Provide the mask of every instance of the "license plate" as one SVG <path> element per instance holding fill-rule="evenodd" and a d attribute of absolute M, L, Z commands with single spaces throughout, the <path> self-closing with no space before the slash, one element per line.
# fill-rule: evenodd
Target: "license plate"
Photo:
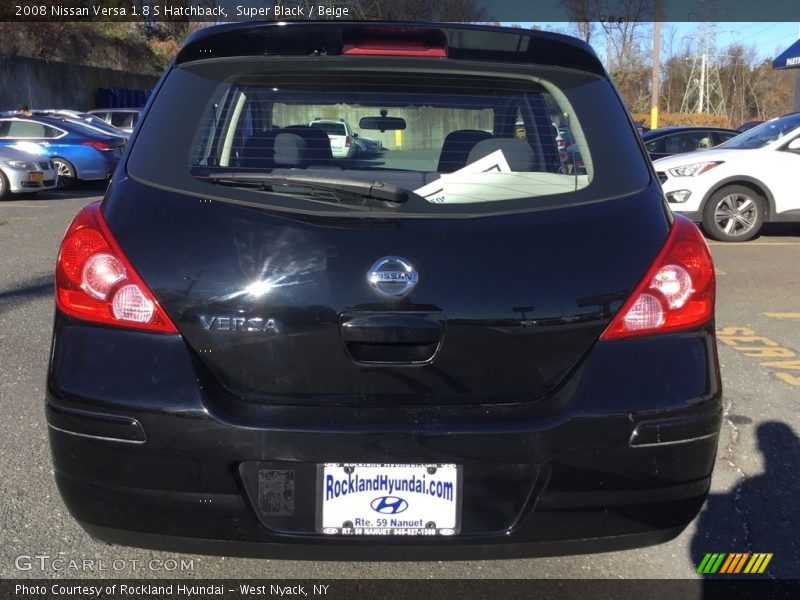
<path fill-rule="evenodd" d="M 30 172 L 29 175 L 29 181 L 34 182 L 42 182 L 44 179 L 44 173 L 42 172 Z"/>
<path fill-rule="evenodd" d="M 459 533 L 461 513 L 461 466 L 452 464 L 360 464 L 326 463 L 319 468 L 318 532 L 329 535 L 402 536 L 447 536 Z"/>

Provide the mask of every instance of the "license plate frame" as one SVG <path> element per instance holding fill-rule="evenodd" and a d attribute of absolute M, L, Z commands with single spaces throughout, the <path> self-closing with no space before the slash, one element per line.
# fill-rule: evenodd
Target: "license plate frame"
<path fill-rule="evenodd" d="M 463 490 L 463 466 L 450 463 L 393 464 L 389 463 L 323 463 L 318 465 L 317 506 L 317 532 L 328 536 L 407 537 L 446 537 L 460 533 Z"/>

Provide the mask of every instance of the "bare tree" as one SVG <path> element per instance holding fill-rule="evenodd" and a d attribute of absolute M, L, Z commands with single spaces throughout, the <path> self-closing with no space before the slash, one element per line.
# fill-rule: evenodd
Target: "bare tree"
<path fill-rule="evenodd" d="M 562 0 L 562 4 L 565 9 L 570 21 L 568 29 L 569 33 L 584 40 L 585 42 L 590 43 L 596 31 L 597 9 L 598 0 Z"/>

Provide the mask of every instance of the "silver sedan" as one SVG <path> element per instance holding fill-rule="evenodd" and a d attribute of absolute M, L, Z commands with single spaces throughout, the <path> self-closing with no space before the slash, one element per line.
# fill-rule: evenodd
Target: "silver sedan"
<path fill-rule="evenodd" d="M 18 149 L 9 147 L 0 147 L 0 200 L 5 199 L 12 193 L 27 193 L 56 188 L 58 177 L 57 172 L 52 161 L 48 156 L 38 155 Z"/>

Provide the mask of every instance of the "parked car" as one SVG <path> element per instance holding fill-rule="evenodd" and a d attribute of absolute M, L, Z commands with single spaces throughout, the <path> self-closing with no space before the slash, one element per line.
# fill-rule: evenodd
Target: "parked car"
<path fill-rule="evenodd" d="M 690 220 L 671 214 L 623 103 L 594 51 L 580 40 L 549 32 L 475 25 L 290 21 L 230 24 L 193 33 L 165 74 L 103 202 L 83 208 L 67 231 L 57 260 L 55 325 L 45 394 L 55 479 L 68 510 L 92 537 L 112 543 L 209 553 L 336 559 L 462 559 L 618 549 L 662 542 L 679 534 L 701 509 L 709 489 L 722 413 L 720 376 L 714 334 L 714 268 L 705 240 Z M 318 129 L 337 120 L 277 128 L 317 113 L 358 120 L 360 131 L 393 132 L 402 143 L 379 161 L 339 161 Z M 567 114 L 587 173 L 564 174 L 549 114 Z M 517 139 L 516 115 L 525 123 L 526 140 Z"/>
<path fill-rule="evenodd" d="M 741 123 L 736 129 L 739 133 L 747 131 L 760 124 L 765 122 L 762 120 L 751 120 Z"/>
<path fill-rule="evenodd" d="M 139 108 L 110 108 L 106 109 L 94 109 L 87 112 L 98 117 L 114 127 L 120 129 L 128 134 L 132 133 L 138 121 L 141 111 Z"/>
<path fill-rule="evenodd" d="M 739 132 L 730 129 L 698 126 L 671 126 L 647 131 L 641 135 L 651 159 L 655 160 L 676 154 L 709 149 L 737 136 Z"/>
<path fill-rule="evenodd" d="M 25 118 L 31 116 L 37 117 L 44 116 L 81 124 L 104 134 L 123 138 L 127 140 L 130 136 L 130 133 L 112 126 L 98 117 L 85 112 L 63 109 L 29 109 L 30 115 L 25 115 L 19 110 L 0 112 L 0 117 L 16 117 Z"/>
<path fill-rule="evenodd" d="M 746 241 L 756 236 L 765 222 L 780 221 L 800 221 L 800 200 L 794 175 L 800 170 L 800 113 L 794 113 L 764 123 L 745 132 L 712 150 L 698 154 L 686 154 L 655 161 L 655 165 L 671 210 L 685 215 L 703 226 L 709 236 L 720 241 Z"/>
<path fill-rule="evenodd" d="M 36 153 L 17 148 L 0 146 L 0 200 L 6 199 L 13 193 L 28 193 L 51 189 L 57 187 L 57 172 L 51 159 L 43 153 Z M 27 148 L 27 150 L 36 150 L 36 148 Z"/>
<path fill-rule="evenodd" d="M 380 155 L 383 151 L 382 141 L 363 137 L 355 133 L 353 135 L 356 149 L 355 156 L 358 157 L 374 157 Z"/>
<path fill-rule="evenodd" d="M 57 169 L 59 187 L 66 187 L 79 180 L 104 180 L 109 178 L 124 151 L 126 139 L 104 134 L 81 124 L 52 117 L 36 116 L 38 117 L 20 117 L 0 118 L 0 147 L 14 146 L 21 142 L 36 143 L 45 149 Z"/>
<path fill-rule="evenodd" d="M 80 123 L 105 134 L 123 138 L 127 140 L 130 136 L 130 132 L 118 128 L 111 125 L 97 116 L 85 112 L 60 109 L 51 109 L 35 110 L 31 109 L 34 116 L 48 116 L 56 118 L 61 118 L 70 121 Z"/>
<path fill-rule="evenodd" d="M 308 124 L 310 127 L 324 131 L 329 136 L 333 158 L 342 159 L 352 158 L 356 155 L 357 147 L 354 134 L 348 123 L 342 119 L 325 119 L 317 118 Z"/>

